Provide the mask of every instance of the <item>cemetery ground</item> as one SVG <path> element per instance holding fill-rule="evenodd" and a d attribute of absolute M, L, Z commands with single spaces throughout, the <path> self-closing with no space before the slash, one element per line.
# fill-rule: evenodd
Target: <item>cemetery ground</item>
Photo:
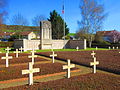
<path fill-rule="evenodd" d="M 75 51 L 55 51 L 55 54 L 57 54 L 57 57 L 55 57 L 55 63 L 52 63 L 52 59 L 48 56 L 52 54 L 52 52 L 37 52 L 36 55 L 39 55 L 35 60 L 34 68 L 40 68 L 40 72 L 36 73 L 34 73 L 34 84 L 30 86 L 28 84 L 28 80 L 27 82 L 28 75 L 22 75 L 22 73 L 21 71 L 25 69 L 28 69 L 28 62 L 32 61 L 31 60 L 30 57 L 28 60 L 28 55 L 29 57 L 30 53 L 20 53 L 18 58 L 15 57 L 15 54 L 11 53 L 10 52 L 9 56 L 13 56 L 13 59 L 9 60 L 10 65 L 8 66 L 10 67 L 5 67 L 5 60 L 1 60 L 0 58 L 0 89 L 7 90 L 42 90 L 88 90 L 104 90 L 102 89 L 109 90 L 119 90 L 120 88 L 120 54 L 120 50 L 106 50 L 100 51 L 102 50 L 97 50 L 95 51 L 96 55 L 95 54 L 96 59 L 101 63 L 98 65 L 97 66 L 97 73 L 95 74 L 92 73 L 92 67 L 90 66 L 90 62 L 93 61 L 91 54 L 92 51 L 77 51 L 73 50 Z M 75 64 L 76 68 L 71 69 L 71 76 L 68 80 L 68 78 L 66 78 L 66 70 L 64 70 L 63 71 L 62 66 L 67 64 L 67 59 L 69 59 Z M 4 56 L 6 55 L 2 53 L 1 52 L 0 57 Z"/>

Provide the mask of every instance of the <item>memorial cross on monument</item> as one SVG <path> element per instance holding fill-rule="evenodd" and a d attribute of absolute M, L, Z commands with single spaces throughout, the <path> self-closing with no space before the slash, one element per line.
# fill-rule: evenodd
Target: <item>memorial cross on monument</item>
<path fill-rule="evenodd" d="M 64 65 L 63 68 L 64 69 L 68 69 L 67 74 L 67 78 L 70 78 L 70 69 L 75 67 L 75 64 L 70 64 L 70 59 L 68 59 L 68 65 Z"/>
<path fill-rule="evenodd" d="M 32 58 L 32 64 L 34 64 L 34 58 L 38 56 L 33 53 L 37 52 L 33 50 L 31 51 L 32 55 L 30 56 L 28 56 L 28 58 Z"/>
<path fill-rule="evenodd" d="M 1 59 L 6 59 L 6 67 L 10 66 L 9 65 L 9 61 L 7 60 L 12 59 L 12 56 L 8 56 L 8 53 L 6 53 L 6 57 L 1 57 Z"/>
<path fill-rule="evenodd" d="M 13 52 L 16 53 L 16 57 L 18 58 L 18 53 L 19 55 L 20 51 L 19 52 L 17 48 L 16 51 Z"/>
<path fill-rule="evenodd" d="M 52 62 L 54 63 L 55 60 L 54 60 L 57 55 L 58 54 L 53 53 L 55 52 L 53 51 L 52 55 L 49 56 L 52 57 Z"/>
<path fill-rule="evenodd" d="M 96 73 L 96 65 L 100 64 L 99 63 L 99 61 L 96 61 L 96 57 L 94 57 L 94 62 L 90 62 L 90 65 L 93 66 L 93 73 Z"/>
<path fill-rule="evenodd" d="M 95 53 L 93 50 L 91 54 L 93 57 L 94 58 L 96 53 Z"/>
<path fill-rule="evenodd" d="M 32 62 L 29 62 L 28 67 L 29 65 L 29 70 L 22 70 L 22 75 L 25 74 L 29 74 L 29 78 L 28 81 L 29 85 L 33 85 L 33 73 L 41 71 L 38 69 L 40 68 L 34 68 L 33 70 L 33 66 Z"/>
<path fill-rule="evenodd" d="M 7 52 L 8 54 L 10 49 L 11 50 L 8 46 L 7 49 L 5 49 Z"/>

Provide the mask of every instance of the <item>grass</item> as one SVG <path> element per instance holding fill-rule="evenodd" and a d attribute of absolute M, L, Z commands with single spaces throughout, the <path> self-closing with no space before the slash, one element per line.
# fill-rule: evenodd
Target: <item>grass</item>
<path fill-rule="evenodd" d="M 54 51 L 78 51 L 75 49 L 54 49 Z M 79 49 L 79 51 L 83 51 L 96 50 L 96 48 L 87 48 L 86 50 L 84 49 Z M 50 52 L 51 50 L 52 49 L 48 49 L 44 50 L 36 50 L 36 52 Z M 7 48 L 0 48 L 0 52 L 5 53 L 6 53 L 5 49 Z M 98 48 L 98 50 L 108 50 L 110 49 L 104 48 Z M 30 53 L 30 50 L 27 51 L 23 53 Z M 13 51 L 10 51 L 10 53 L 13 53 Z M 10 48 L 13 49 L 15 48 Z"/>

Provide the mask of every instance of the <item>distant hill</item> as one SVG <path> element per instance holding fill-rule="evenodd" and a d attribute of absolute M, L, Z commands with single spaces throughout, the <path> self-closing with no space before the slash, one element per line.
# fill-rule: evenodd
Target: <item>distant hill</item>
<path fill-rule="evenodd" d="M 68 36 L 75 36 L 75 33 L 69 33 Z"/>
<path fill-rule="evenodd" d="M 0 30 L 6 32 L 17 32 L 26 31 L 30 31 L 39 32 L 39 27 L 32 26 L 28 26 L 14 25 L 0 25 Z"/>

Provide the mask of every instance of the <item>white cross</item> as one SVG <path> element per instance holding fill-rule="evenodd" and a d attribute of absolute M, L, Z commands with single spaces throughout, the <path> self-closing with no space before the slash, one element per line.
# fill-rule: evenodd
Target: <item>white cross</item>
<path fill-rule="evenodd" d="M 109 47 L 109 51 L 111 49 L 110 45 Z"/>
<path fill-rule="evenodd" d="M 70 78 L 70 69 L 75 67 L 75 64 L 70 64 L 70 59 L 68 59 L 68 65 L 64 65 L 63 68 L 64 69 L 68 69 L 67 74 L 67 78 Z"/>
<path fill-rule="evenodd" d="M 94 59 L 94 57 L 96 53 L 95 53 L 93 50 L 91 54 L 93 57 Z"/>
<path fill-rule="evenodd" d="M 118 49 L 118 47 L 115 48 Z"/>
<path fill-rule="evenodd" d="M 78 52 L 79 47 L 77 46 L 76 48 Z"/>
<path fill-rule="evenodd" d="M 18 49 L 21 51 L 22 54 L 22 51 L 25 49 L 21 47 L 21 48 Z"/>
<path fill-rule="evenodd" d="M 8 59 L 12 59 L 12 56 L 8 56 L 8 53 L 6 53 L 6 57 L 1 57 L 1 59 L 6 59 L 6 67 L 10 66 L 9 65 L 9 63 Z"/>
<path fill-rule="evenodd" d="M 35 53 L 33 52 L 37 52 L 33 50 L 32 52 L 31 50 L 32 54 L 31 56 L 28 56 L 28 58 L 32 58 L 32 64 L 34 64 L 34 58 L 38 56 L 33 54 Z"/>
<path fill-rule="evenodd" d="M 96 65 L 100 64 L 99 63 L 99 61 L 96 61 L 96 57 L 94 57 L 94 62 L 90 62 L 90 65 L 93 66 L 93 73 L 96 73 Z"/>
<path fill-rule="evenodd" d="M 13 52 L 16 53 L 16 57 L 18 58 L 18 53 L 20 53 L 20 50 L 19 52 L 17 48 L 16 51 Z"/>
<path fill-rule="evenodd" d="M 98 50 L 98 47 L 96 47 L 96 50 Z"/>
<path fill-rule="evenodd" d="M 52 57 L 52 61 L 54 64 L 54 59 L 56 55 L 57 57 L 57 54 L 54 54 L 54 50 L 52 55 L 49 56 Z"/>
<path fill-rule="evenodd" d="M 28 66 L 29 68 L 29 70 L 22 70 L 22 74 L 29 74 L 29 80 L 28 81 L 29 85 L 33 85 L 33 73 L 41 71 L 38 69 L 40 68 L 34 68 L 33 70 L 33 66 L 32 62 L 29 62 Z"/>
<path fill-rule="evenodd" d="M 115 49 L 115 47 L 112 48 Z"/>
<path fill-rule="evenodd" d="M 7 49 L 5 49 L 7 52 L 8 54 L 10 49 L 11 50 L 8 46 Z"/>

